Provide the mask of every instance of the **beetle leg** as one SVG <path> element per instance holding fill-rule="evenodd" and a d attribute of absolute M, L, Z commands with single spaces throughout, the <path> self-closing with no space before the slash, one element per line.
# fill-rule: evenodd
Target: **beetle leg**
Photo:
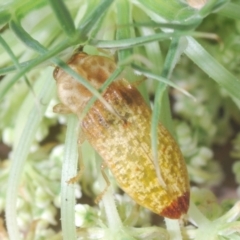
<path fill-rule="evenodd" d="M 63 114 L 69 114 L 73 112 L 68 108 L 68 107 L 61 103 L 59 103 L 53 107 L 53 111 L 54 113 Z"/>
<path fill-rule="evenodd" d="M 82 153 L 81 148 L 82 141 L 80 140 L 78 140 L 79 145 L 78 146 L 78 159 L 79 169 L 80 169 L 77 174 L 77 175 L 73 177 L 66 182 L 69 184 L 73 184 L 79 181 L 83 174 L 84 168 Z M 78 135 L 81 136 L 81 134 Z"/>
<path fill-rule="evenodd" d="M 105 172 L 104 171 L 106 167 L 106 165 L 104 162 L 101 166 L 101 172 L 104 179 L 106 183 L 106 186 L 103 190 L 97 197 L 95 200 L 95 203 L 98 204 L 102 199 L 102 198 L 107 191 L 110 186 L 110 182 Z"/>

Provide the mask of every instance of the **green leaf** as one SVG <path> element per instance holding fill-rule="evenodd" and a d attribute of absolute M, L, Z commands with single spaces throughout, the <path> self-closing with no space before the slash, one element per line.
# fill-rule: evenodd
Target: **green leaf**
<path fill-rule="evenodd" d="M 110 41 L 93 40 L 88 43 L 95 46 L 95 47 L 102 48 L 113 48 L 122 49 L 131 48 L 137 46 L 141 46 L 147 43 L 155 41 L 159 41 L 169 39 L 173 37 L 177 37 L 196 34 L 197 33 L 185 32 L 175 32 L 171 33 L 162 33 L 154 34 L 149 36 L 139 37 L 127 39 Z"/>
<path fill-rule="evenodd" d="M 21 135 L 19 141 L 15 142 L 13 149 L 12 156 L 12 162 L 9 175 L 7 192 L 6 195 L 6 221 L 9 237 L 11 239 L 21 239 L 20 234 L 18 230 L 17 217 L 16 207 L 18 191 L 21 176 L 23 172 L 24 168 L 24 164 L 27 157 L 31 148 L 32 141 L 33 141 L 37 130 L 42 119 L 44 113 L 48 105 L 46 104 L 39 104 L 37 108 L 34 99 L 35 101 L 33 94 L 30 91 L 29 94 L 32 100 L 26 99 L 29 110 L 30 108 L 30 113 L 25 116 L 26 120 L 26 123 L 24 127 L 22 125 L 18 126 L 20 128 Z M 49 82 L 49 78 L 51 78 L 51 69 L 47 69 L 44 75 L 39 78 L 35 85 L 35 91 L 38 99 L 45 103 L 48 103 L 52 97 L 53 92 L 54 88 L 54 81 Z M 14 130 L 17 131 L 17 129 Z"/>
<path fill-rule="evenodd" d="M 47 50 L 36 40 L 29 35 L 22 27 L 17 21 L 11 20 L 13 21 L 10 21 L 9 25 L 12 30 L 21 41 L 27 46 L 31 49 L 32 49 L 37 52 L 41 54 L 46 53 Z"/>
<path fill-rule="evenodd" d="M 2 45 L 9 55 L 14 63 L 16 68 L 19 69 L 20 69 L 20 65 L 18 61 L 18 60 L 15 55 L 12 51 L 11 49 L 5 41 L 1 36 L 0 34 L 0 44 L 2 44 Z M 29 87 L 31 90 L 31 85 L 26 76 L 25 77 L 24 76 L 25 80 L 26 83 Z"/>
<path fill-rule="evenodd" d="M 46 54 L 42 55 L 35 59 L 31 61 L 31 64 L 27 65 L 23 68 L 21 68 L 9 81 L 7 78 L 7 82 L 4 78 L 0 83 L 0 100 L 5 96 L 10 89 L 24 74 L 43 62 L 54 56 L 61 51 L 65 49 L 68 43 L 68 42 L 64 43 L 60 44 L 55 48 L 51 51 L 47 52 Z"/>
<path fill-rule="evenodd" d="M 17 70 L 16 66 L 14 65 L 10 65 L 12 66 L 5 67 L 0 69 L 0 76 L 5 75 L 5 74 L 13 72 Z M 23 68 L 24 68 L 32 64 L 34 64 L 34 63 L 36 59 L 36 58 L 25 62 L 19 63 L 20 69 Z"/>
<path fill-rule="evenodd" d="M 69 12 L 63 1 L 61 0 L 55 1 L 57 0 L 48 0 L 57 19 L 62 29 L 66 34 L 66 35 L 70 37 L 75 35 L 76 31 L 73 20 L 70 13 Z"/>
<path fill-rule="evenodd" d="M 184 21 L 184 22 L 188 21 L 185 19 L 189 19 L 195 14 L 195 10 L 190 8 L 185 4 L 181 3 L 181 1 L 169 0 L 168 1 L 164 0 L 138 0 L 138 2 L 142 4 L 141 8 L 146 12 L 150 10 L 151 11 L 155 13 L 157 15 L 162 17 L 159 18 L 164 18 L 168 20 L 180 21 Z M 192 22 L 192 18 L 190 21 Z"/>
<path fill-rule="evenodd" d="M 100 93 L 105 91 L 105 90 L 117 77 L 118 76 L 119 76 L 123 69 L 122 67 L 118 67 L 111 75 L 102 85 L 99 90 Z M 88 102 L 84 108 L 84 109 L 81 113 L 80 118 L 80 122 L 83 119 L 88 112 L 91 107 L 97 99 L 96 95 L 95 97 L 94 95 Z M 111 107 L 110 110 L 112 109 Z"/>
<path fill-rule="evenodd" d="M 146 77 L 150 79 L 153 79 L 160 82 L 170 86 L 176 89 L 194 100 L 195 99 L 194 96 L 193 96 L 184 89 L 178 86 L 174 83 L 166 78 L 162 77 L 152 73 L 152 72 L 145 69 L 135 64 L 131 64 L 132 68 L 138 72 L 142 74 Z M 164 74 L 163 74 L 161 75 L 166 75 Z"/>
<path fill-rule="evenodd" d="M 74 223 L 75 217 L 74 206 L 75 208 L 75 190 L 72 184 L 68 183 L 69 180 L 77 175 L 78 156 L 77 145 L 78 135 L 78 131 L 76 131 L 79 122 L 76 116 L 70 114 L 67 119 L 67 129 L 65 143 L 65 147 L 63 163 L 62 167 L 61 188 L 61 218 L 63 238 L 64 240 L 73 239 L 77 239 L 76 234 L 76 228 Z"/>
<path fill-rule="evenodd" d="M 95 24 L 107 10 L 110 6 L 113 1 L 114 0 L 102 0 L 93 11 L 89 14 L 87 18 L 81 25 L 78 30 L 79 30 L 79 35 L 80 33 L 81 38 L 85 39 L 87 35 L 91 30 Z"/>
<path fill-rule="evenodd" d="M 217 9 L 221 7 L 229 1 L 230 0 L 210 0 L 208 1 L 207 1 L 205 5 L 204 5 L 202 9 L 200 9 L 199 14 L 202 18 L 212 13 L 214 10 L 217 11 Z"/>
<path fill-rule="evenodd" d="M 51 51 L 47 52 L 49 51 L 37 41 L 30 36 L 22 27 L 21 25 L 14 21 L 11 21 L 10 25 L 15 33 L 27 46 L 36 51 L 44 55 L 43 59 L 47 59 L 56 54 L 56 53 L 60 51 L 58 50 L 61 45 L 60 45 L 51 52 Z M 74 71 L 66 64 L 61 60 L 58 58 L 53 58 L 52 60 L 54 64 L 55 64 L 63 69 L 64 69 L 64 71 L 72 76 L 77 80 L 90 91 L 101 101 L 107 106 L 108 106 L 107 102 L 103 99 L 101 95 L 93 86 Z M 41 59 L 43 58 L 39 57 L 36 61 L 32 63 L 32 68 L 31 66 L 27 66 L 26 68 L 20 70 L 5 86 L 5 88 L 0 89 L 0 98 L 2 98 L 16 81 L 29 70 L 31 70 L 34 65 Z M 48 58 L 45 57 L 47 56 Z"/>
<path fill-rule="evenodd" d="M 215 58 L 208 53 L 196 40 L 190 37 L 187 37 L 188 42 L 188 46 L 186 50 L 185 49 L 185 54 L 210 77 L 214 80 L 229 93 L 230 96 L 239 100 L 240 100 L 240 82 L 238 78 L 237 78 L 233 75 L 219 63 L 215 60 Z"/>
<path fill-rule="evenodd" d="M 1 11 L 0 12 L 0 25 L 6 24 L 10 19 L 11 17 L 11 13 L 10 15 L 9 11 L 5 10 Z"/>
<path fill-rule="evenodd" d="M 21 19 L 23 18 L 29 13 L 35 10 L 42 8 L 47 5 L 47 0 L 39 0 L 35 1 L 29 0 L 24 0 L 20 1 L 13 1 L 13 4 L 10 5 L 10 8 L 12 12 L 14 12 L 17 19 Z"/>
<path fill-rule="evenodd" d="M 132 23 L 131 11 L 129 1 L 123 0 L 121 1 L 117 1 L 117 24 L 119 27 L 117 28 L 116 37 L 117 40 L 125 39 L 129 39 L 132 37 L 131 32 L 130 24 Z M 118 57 L 119 61 L 121 61 L 132 55 L 132 49 L 128 48 L 129 49 L 119 50 L 118 53 Z M 124 27 L 121 26 L 126 26 Z"/>
<path fill-rule="evenodd" d="M 225 7 L 218 12 L 218 14 L 231 18 L 240 20 L 240 4 L 230 3 L 228 3 Z"/>
<path fill-rule="evenodd" d="M 9 55 L 14 63 L 16 68 L 20 68 L 18 61 L 16 57 L 9 46 L 6 42 L 2 37 L 0 34 L 0 43 L 3 47 L 5 50 Z"/>

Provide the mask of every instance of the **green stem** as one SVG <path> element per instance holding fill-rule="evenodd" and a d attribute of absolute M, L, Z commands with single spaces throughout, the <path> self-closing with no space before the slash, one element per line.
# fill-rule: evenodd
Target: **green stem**
<path fill-rule="evenodd" d="M 9 175 L 7 192 L 6 195 L 6 223 L 9 235 L 9 240 L 17 240 L 21 239 L 20 234 L 18 230 L 17 219 L 17 210 L 16 205 L 17 201 L 18 189 L 20 182 L 21 176 L 24 169 L 24 163 L 29 153 L 30 148 L 35 136 L 37 130 L 42 119 L 44 113 L 47 107 L 47 104 L 40 104 L 37 108 L 34 101 L 32 101 L 32 108 L 29 115 L 27 118 L 26 123 L 22 131 L 22 133 L 18 143 L 14 145 L 12 159 L 12 164 Z M 52 69 L 48 69 L 42 80 L 42 78 L 38 80 L 38 91 L 37 97 L 44 103 L 48 103 L 52 97 L 54 86 L 54 81 L 50 81 L 52 73 Z"/>
<path fill-rule="evenodd" d="M 72 240 L 77 239 L 76 233 L 75 220 L 75 213 L 74 209 L 75 205 L 75 187 L 73 183 L 68 183 L 69 180 L 77 175 L 78 150 L 77 149 L 78 131 L 76 131 L 79 122 L 76 116 L 70 115 L 67 120 L 67 129 L 65 145 L 64 159 L 63 161 L 61 183 L 61 218 L 63 238 L 65 240 Z"/>

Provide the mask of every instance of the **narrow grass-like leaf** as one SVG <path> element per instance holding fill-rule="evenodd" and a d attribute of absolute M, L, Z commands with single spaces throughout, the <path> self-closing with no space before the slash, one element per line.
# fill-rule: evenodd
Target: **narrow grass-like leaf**
<path fill-rule="evenodd" d="M 4 97 L 7 92 L 17 80 L 29 70 L 31 70 L 33 65 L 36 65 L 56 54 L 54 51 L 53 52 L 45 54 L 37 59 L 35 60 L 37 61 L 32 62 L 32 65 L 28 66 L 23 69 L 20 70 L 13 78 L 6 82 L 4 81 L 3 80 L 0 84 L 1 85 L 0 92 L 0 100 Z M 72 76 L 88 89 L 91 92 L 101 101 L 108 107 L 111 112 L 111 106 L 104 100 L 99 92 L 88 82 L 73 70 L 66 64 L 64 62 L 57 58 L 54 58 L 54 63 L 55 63 L 60 67 L 67 73 Z M 57 51 L 57 50 L 58 49 L 54 50 Z"/>
<path fill-rule="evenodd" d="M 163 95 L 166 90 L 166 84 L 164 83 L 159 83 L 155 94 L 155 98 L 154 102 L 152 118 L 151 131 L 152 148 L 153 152 L 154 159 L 158 159 L 157 148 L 158 150 L 158 139 L 157 130 L 159 122 L 159 118 L 161 106 Z M 157 164 L 157 161 L 156 162 Z"/>
<path fill-rule="evenodd" d="M 172 37 L 186 35 L 192 35 L 198 37 L 205 37 L 200 33 L 194 32 L 196 33 L 167 33 L 169 34 L 164 33 L 151 35 L 150 36 L 140 37 L 122 40 L 109 41 L 105 41 L 91 40 L 90 43 L 96 47 L 103 48 L 112 48 L 123 49 L 132 47 L 136 46 L 140 46 L 150 42 L 165 40 L 166 40 Z M 65 40 L 60 44 L 58 48 L 51 50 L 49 50 L 46 56 L 44 56 L 37 58 L 21 63 L 19 63 L 22 69 L 28 66 L 29 67 L 25 70 L 27 71 L 32 68 L 33 68 L 38 65 L 42 62 L 48 59 L 55 54 L 61 51 L 70 46 L 71 42 L 70 44 L 68 40 Z M 16 70 L 15 66 L 7 66 L 9 67 L 1 68 L 0 71 L 0 75 L 4 75 L 4 74 L 12 72 Z M 31 43 L 28 47 L 33 46 L 35 45 Z M 210 36 L 205 36 L 208 37 Z M 129 41 L 129 46 L 128 44 Z"/>
<path fill-rule="evenodd" d="M 101 200 L 104 206 L 107 221 L 109 229 L 113 230 L 111 231 L 114 232 L 121 232 L 122 227 L 122 222 L 118 213 L 116 205 L 114 198 L 114 196 L 111 185 L 109 185 L 107 190 L 102 197 L 102 200 Z M 103 177 L 101 172 L 100 175 L 99 184 L 102 190 L 103 189 L 106 187 L 106 181 Z M 100 158 L 100 157 L 97 153 L 96 160 L 99 160 Z M 100 163 L 99 165 L 99 169 L 101 168 Z M 125 238 L 128 239 L 133 239 L 131 238 Z M 107 177 L 107 175 L 109 174 L 105 173 Z M 101 163 L 100 161 L 98 162 Z"/>
<path fill-rule="evenodd" d="M 85 87 L 95 96 L 107 107 L 110 112 L 114 112 L 112 110 L 112 108 L 108 103 L 101 95 L 98 90 L 95 89 L 92 85 L 76 72 L 66 64 L 60 60 L 57 60 L 57 65 L 60 67 L 67 73 L 73 77 L 78 81 Z"/>
<path fill-rule="evenodd" d="M 45 56 L 49 54 L 49 51 L 47 54 L 47 50 L 37 41 L 30 36 L 19 24 L 12 20 L 11 25 L 17 36 L 21 38 L 21 40 L 25 42 L 25 44 L 36 51 L 42 53 L 44 53 Z M 54 58 L 53 62 L 64 69 L 65 71 L 71 75 L 82 84 L 85 86 L 107 106 L 111 109 L 108 105 L 102 98 L 100 94 L 87 82 L 81 77 L 60 60 L 56 58 Z M 3 89 L 3 94 L 0 94 L 0 96 L 3 96 L 11 86 L 16 82 L 19 77 L 17 76 L 24 74 L 27 70 L 28 69 L 32 69 L 29 66 L 24 69 L 21 69 L 19 73 L 12 79 L 6 87 L 9 88 L 7 89 Z M 161 34 L 165 37 L 166 37 L 167 34 Z M 159 40 L 159 34 L 157 37 L 158 37 Z M 149 39 L 152 40 L 152 38 Z M 143 44 L 142 41 L 141 44 Z"/>
<path fill-rule="evenodd" d="M 140 46 L 150 42 L 157 41 L 159 41 L 169 39 L 174 37 L 189 36 L 193 35 L 196 33 L 186 32 L 175 32 L 171 33 L 160 33 L 148 36 L 132 38 L 130 39 L 119 40 L 109 41 L 93 40 L 89 41 L 89 44 L 93 45 L 96 47 L 100 48 L 104 48 L 109 49 L 109 48 L 114 49 L 120 49 L 131 48 L 136 46 Z"/>
<path fill-rule="evenodd" d="M 132 19 L 130 5 L 129 1 L 123 0 L 121 1 L 117 1 L 117 25 L 119 26 L 121 26 L 117 28 L 116 37 L 117 40 L 125 39 L 129 39 L 133 36 L 131 36 L 131 31 L 130 27 L 122 27 L 122 26 L 126 25 L 130 25 L 132 23 Z M 128 49 L 118 51 L 118 57 L 119 61 L 121 61 L 127 58 L 131 55 L 132 55 L 132 49 L 128 48 Z"/>
<path fill-rule="evenodd" d="M 215 1 L 215 5 L 213 9 L 212 8 L 212 12 L 214 12 L 218 11 L 222 8 L 224 7 L 232 1 L 230 0 L 215 0 L 217 1 L 213 0 L 211 1 Z"/>
<path fill-rule="evenodd" d="M 152 148 L 154 163 L 157 168 L 158 164 L 158 131 L 157 130 L 159 122 L 160 116 L 162 117 L 161 121 L 164 126 L 172 133 L 173 133 L 172 121 L 171 117 L 170 108 L 168 97 L 166 93 L 167 86 L 166 84 L 162 82 L 158 84 L 155 95 L 153 110 L 151 125 L 151 140 Z M 175 57 L 177 50 L 176 40 L 172 41 L 172 42 L 165 61 L 162 76 L 163 76 L 168 78 L 172 69 L 173 69 L 173 64 L 175 64 Z M 158 176 L 161 176 L 159 166 L 156 170 Z M 160 142 L 159 144 L 161 144 L 161 140 L 160 138 Z"/>
<path fill-rule="evenodd" d="M 162 23 L 150 22 L 148 21 L 144 22 L 140 20 L 135 23 L 133 23 L 129 25 L 124 25 L 120 27 L 147 27 L 151 29 L 156 28 L 167 28 L 175 30 L 184 31 L 190 31 L 196 28 L 201 22 L 202 21 L 194 21 L 190 23 L 191 22 L 183 23 L 173 23 L 165 22 L 167 23 L 161 22 Z"/>
<path fill-rule="evenodd" d="M 201 226 L 205 226 L 203 225 L 210 222 L 209 221 L 204 215 L 197 207 L 194 203 L 192 198 L 190 198 L 190 204 L 189 208 L 188 213 L 190 217 L 190 222 L 192 222 L 192 223 L 200 228 Z"/>
<path fill-rule="evenodd" d="M 141 8 L 145 10 L 146 13 L 148 9 L 150 10 L 162 18 L 164 18 L 170 20 L 181 21 L 182 19 L 185 23 L 193 14 L 194 16 L 194 9 L 189 8 L 186 4 L 181 3 L 181 1 L 169 0 L 168 1 L 164 0 L 137 0 L 142 4 Z"/>
<path fill-rule="evenodd" d="M 198 66 L 208 75 L 227 91 L 230 96 L 239 100 L 240 100 L 240 80 L 238 79 L 233 75 L 219 63 L 217 62 L 215 58 L 208 53 L 196 40 L 190 37 L 187 37 L 188 42 L 188 46 L 186 50 L 185 49 L 185 54 Z"/>
<path fill-rule="evenodd" d="M 211 13 L 212 13 L 212 11 L 220 7 L 224 4 L 226 4 L 226 0 L 210 0 L 205 2 L 207 3 L 202 7 L 204 8 L 200 9 L 199 14 L 202 18 L 203 18 Z"/>
<path fill-rule="evenodd" d="M 0 43 L 3 47 L 7 53 L 8 53 L 12 60 L 15 65 L 15 68 L 18 68 L 19 70 L 20 66 L 16 57 L 11 49 L 4 39 L 3 39 L 1 35 L 0 36 Z"/>
<path fill-rule="evenodd" d="M 14 146 L 12 157 L 12 163 L 9 176 L 8 182 L 8 186 L 6 196 L 6 222 L 10 240 L 20 239 L 17 223 L 17 219 L 16 206 L 18 190 L 19 185 L 22 172 L 24 167 L 24 163 L 28 155 L 31 145 L 44 113 L 47 107 L 47 104 L 40 104 L 37 108 L 34 101 L 30 101 L 31 109 L 30 114 L 26 118 L 26 123 L 24 127 L 20 138 L 18 144 Z M 51 75 L 52 74 L 51 69 L 48 69 L 42 77 L 38 79 L 37 84 L 38 86 L 36 90 L 38 99 L 45 103 L 48 103 L 51 99 L 54 87 L 54 81 L 48 81 L 52 78 Z"/>
<path fill-rule="evenodd" d="M 11 17 L 11 15 L 8 10 L 4 10 L 0 11 L 0 25 L 6 24 L 10 19 Z"/>
<path fill-rule="evenodd" d="M 91 30 L 100 17 L 105 13 L 110 6 L 113 1 L 114 0 L 101 0 L 101 1 L 94 10 L 90 13 L 88 17 L 81 25 L 78 30 L 79 30 L 79 35 L 80 33 L 81 38 L 85 39 L 87 35 Z"/>
<path fill-rule="evenodd" d="M 11 9 L 15 14 L 18 19 L 24 18 L 27 14 L 33 11 L 41 8 L 47 5 L 47 1 L 45 0 L 39 0 L 35 1 L 27 0 L 24 0 L 20 1 L 14 1 L 14 5 L 10 6 L 14 9 Z"/>
<path fill-rule="evenodd" d="M 169 219 L 165 218 L 165 221 L 166 227 L 170 236 L 170 239 L 173 240 L 183 240 L 183 238 L 181 234 L 181 232 L 180 225 L 178 220 Z"/>
<path fill-rule="evenodd" d="M 146 55 L 146 57 L 152 64 L 152 66 L 151 71 L 155 74 L 160 75 L 162 70 L 163 60 L 163 58 L 161 48 L 159 42 L 154 42 L 144 44 L 143 48 L 136 48 L 140 50 L 144 48 L 144 52 L 140 53 L 145 57 Z M 148 21 L 150 19 L 149 18 L 142 10 L 138 9 L 134 9 L 133 14 L 134 22 Z M 139 27 L 138 26 L 137 31 L 141 36 L 149 36 L 155 34 L 155 29 L 153 28 L 143 27 Z M 146 87 L 142 85 L 142 88 L 139 88 L 145 99 L 148 103 L 150 106 L 149 93 Z M 156 88 L 153 85 L 152 88 Z"/>
<path fill-rule="evenodd" d="M 234 222 L 227 222 L 222 226 L 220 231 L 217 233 L 221 236 L 227 239 L 230 239 L 231 237 L 231 240 L 238 240 L 239 238 L 239 236 L 240 222 L 238 221 Z"/>
<path fill-rule="evenodd" d="M 49 54 L 48 50 L 37 41 L 30 36 L 19 24 L 12 20 L 11 25 L 13 28 L 15 33 L 27 46 L 36 51 L 44 55 L 45 56 Z M 74 71 L 66 64 L 61 60 L 60 59 L 56 57 L 52 59 L 52 62 L 63 69 L 64 71 L 72 76 L 77 80 L 91 92 L 96 96 L 111 110 L 111 106 L 106 102 L 95 88 L 87 81 Z M 18 74 L 16 74 L 8 84 L 7 86 L 6 84 L 4 91 L 6 92 L 0 91 L 0 97 L 3 97 L 6 93 L 8 89 L 10 89 L 13 84 L 19 79 L 19 75 L 22 76 L 22 74 L 26 73 L 27 69 L 32 69 L 29 66 L 24 69 L 21 69 Z"/>
<path fill-rule="evenodd" d="M 77 130 L 79 121 L 75 115 L 69 115 L 67 119 L 67 129 L 65 142 L 64 157 L 62 168 L 61 185 L 61 223 L 62 227 L 63 239 L 66 240 L 73 239 L 71 240 L 77 239 L 76 235 L 75 218 L 75 185 L 71 183 L 68 183 L 69 180 L 77 175 L 78 152 L 77 148 L 78 132 Z"/>
<path fill-rule="evenodd" d="M 118 77 L 123 70 L 123 69 L 124 68 L 120 67 L 116 69 L 113 73 L 102 85 L 99 90 L 100 93 L 103 93 L 108 86 Z M 80 122 L 83 119 L 88 112 L 91 107 L 98 98 L 96 97 L 98 96 L 93 96 L 88 102 L 84 108 L 84 109 L 81 113 L 80 118 Z"/>
<path fill-rule="evenodd" d="M 67 48 L 67 47 L 69 43 L 68 41 L 64 41 L 55 48 L 53 50 L 49 51 L 45 54 L 40 56 L 31 62 L 32 63 L 26 66 L 27 67 L 22 68 L 6 83 L 5 84 L 4 79 L 0 82 L 3 84 L 0 89 L 0 100 L 6 95 L 8 91 L 24 74 L 32 69 L 36 66 L 49 59 L 54 56 L 58 53 Z"/>
<path fill-rule="evenodd" d="M 18 60 L 14 54 L 11 49 L 5 41 L 1 36 L 0 34 L 0 43 L 7 52 L 11 58 L 15 65 L 17 69 L 20 69 L 20 65 L 18 61 Z M 24 77 L 25 79 L 25 81 L 29 88 L 32 90 L 31 84 L 30 83 L 26 76 Z"/>
<path fill-rule="evenodd" d="M 106 102 L 95 88 L 87 81 L 74 71 L 66 64 L 61 60 L 60 59 L 55 57 L 51 61 L 60 67 L 67 73 L 72 76 L 77 80 L 91 92 L 110 109 L 111 109 L 111 106 Z M 36 51 L 42 54 L 44 54 L 48 52 L 48 50 L 37 41 L 30 36 L 19 24 L 13 21 L 12 22 L 11 26 L 12 26 L 15 33 L 27 46 Z"/>
<path fill-rule="evenodd" d="M 146 77 L 166 84 L 176 89 L 194 100 L 195 100 L 194 96 L 192 95 L 184 89 L 176 85 L 176 84 L 165 78 L 157 75 L 135 64 L 131 64 L 132 68 L 140 74 L 142 74 Z"/>
<path fill-rule="evenodd" d="M 66 35 L 70 37 L 75 35 L 76 31 L 73 20 L 70 13 L 62 0 L 57 0 L 59 1 L 53 0 L 48 0 L 53 10 L 54 14 L 55 14 L 60 25 L 62 29 L 66 34 Z"/>
<path fill-rule="evenodd" d="M 28 47 L 41 54 L 43 54 L 47 52 L 47 50 L 36 40 L 29 35 L 22 27 L 19 23 L 14 20 L 13 20 L 9 22 L 9 25 L 12 30 L 19 39 Z"/>
<path fill-rule="evenodd" d="M 166 101 L 166 105 L 163 103 L 161 103 L 161 99 L 163 96 L 164 90 L 162 89 L 166 88 L 166 84 L 164 83 L 159 83 L 156 92 L 153 110 L 153 118 L 156 120 L 153 120 L 155 125 L 155 129 L 156 129 L 159 119 L 172 135 L 174 136 L 174 133 L 171 115 L 169 105 L 168 100 L 164 100 Z M 177 63 L 179 57 L 184 50 L 179 42 L 178 38 L 172 40 L 168 53 L 166 58 L 161 76 L 168 79 L 172 73 L 173 69 Z M 152 127 L 152 131 L 154 132 L 154 127 Z"/>
<path fill-rule="evenodd" d="M 156 91 L 153 110 L 151 129 L 151 137 L 152 149 L 154 160 L 155 166 L 157 166 L 158 160 L 158 132 L 157 130 L 160 117 L 161 115 L 161 121 L 163 124 L 169 131 L 174 137 L 174 131 L 172 119 L 170 110 L 170 106 L 169 99 L 167 91 L 167 85 L 164 83 L 159 83 Z M 179 44 L 179 38 L 173 39 L 169 48 L 162 73 L 162 77 L 169 78 L 173 70 L 182 51 L 181 44 Z M 182 239 L 179 224 L 178 222 L 165 218 L 167 228 L 170 232 L 174 228 L 175 235 L 171 239 Z M 158 176 L 161 180 L 161 170 L 158 168 L 156 168 L 156 172 Z M 161 146 L 161 139 L 159 139 L 159 143 Z"/>
<path fill-rule="evenodd" d="M 91 30 L 88 35 L 88 41 L 89 39 L 93 39 L 97 38 L 97 34 L 98 34 L 100 29 L 104 26 L 104 20 L 107 21 L 108 17 L 107 15 L 108 13 L 104 14 L 102 14 L 95 23 L 92 27 Z M 88 7 L 90 9 L 92 9 L 92 5 L 96 4 L 95 3 L 91 1 L 90 0 Z M 88 15 L 86 15 L 86 20 L 88 19 Z M 84 19 L 82 22 L 84 23 Z M 113 32 L 109 33 L 112 34 L 112 33 Z"/>
<path fill-rule="evenodd" d="M 240 20 L 240 4 L 232 3 L 227 3 L 229 4 L 225 4 L 227 5 L 219 11 L 218 14 L 225 16 L 229 18 L 232 18 Z"/>
<path fill-rule="evenodd" d="M 5 75 L 9 73 L 15 72 L 17 69 L 15 65 L 10 65 L 12 66 L 5 67 L 0 69 L 0 76 Z M 38 58 L 34 58 L 34 59 L 20 63 L 19 62 L 20 69 L 24 68 L 32 64 L 35 66 L 35 61 L 39 59 Z"/>

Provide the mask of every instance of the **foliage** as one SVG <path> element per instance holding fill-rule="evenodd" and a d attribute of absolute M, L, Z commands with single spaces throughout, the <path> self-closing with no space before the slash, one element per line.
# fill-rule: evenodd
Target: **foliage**
<path fill-rule="evenodd" d="M 0 130 L 3 143 L 12 148 L 8 158 L 1 161 L 0 170 L 0 213 L 5 214 L 7 231 L 0 220 L 0 239 L 26 239 L 170 239 L 240 239 L 239 204 L 236 197 L 240 195 L 239 186 L 235 191 L 236 199 L 227 199 L 220 204 L 211 187 L 221 188 L 225 172 L 215 154 L 215 147 L 231 145 L 232 150 L 231 155 L 236 161 L 232 167 L 236 180 L 236 184 L 240 184 L 239 169 L 239 136 L 236 132 L 240 117 L 240 82 L 239 59 L 240 5 L 238 1 L 218 0 L 199 1 L 186 0 L 67 0 L 50 1 L 10 0 L 0 3 L 0 73 L 2 77 L 0 84 Z M 191 197 L 190 209 L 184 221 L 176 221 L 165 219 L 165 224 L 161 221 L 152 223 L 150 211 L 137 206 L 126 194 L 120 194 L 113 176 L 107 173 L 112 184 L 98 206 L 93 201 L 106 185 L 100 173 L 101 160 L 88 143 L 84 142 L 81 148 L 84 169 L 81 182 L 73 185 L 66 182 L 77 173 L 78 150 L 77 135 L 78 120 L 73 116 L 64 117 L 52 113 L 52 107 L 57 103 L 54 80 L 52 76 L 53 66 L 60 66 L 84 85 L 97 97 L 101 97 L 100 93 L 69 68 L 64 62 L 77 48 L 91 54 L 113 55 L 119 60 L 116 75 L 121 72 L 130 80 L 142 82 L 142 76 L 148 79 L 139 85 L 139 89 L 153 110 L 152 129 L 152 151 L 156 154 L 157 138 L 155 129 L 160 120 L 177 139 L 185 158 L 192 186 Z M 61 223 L 59 219 L 59 207 L 61 212 Z M 168 85 L 177 87 L 169 90 Z M 53 129 L 57 129 L 52 138 Z M 53 226 L 61 226 L 61 230 Z"/>

